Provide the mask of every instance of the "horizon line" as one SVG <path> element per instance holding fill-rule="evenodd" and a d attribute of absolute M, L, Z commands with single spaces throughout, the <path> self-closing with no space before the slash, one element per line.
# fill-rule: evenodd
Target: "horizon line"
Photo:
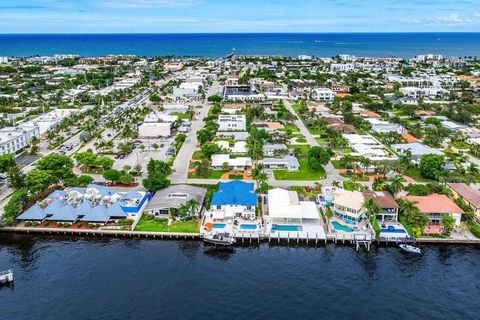
<path fill-rule="evenodd" d="M 285 34 L 310 34 L 314 35 L 319 34 L 480 34 L 480 31 L 395 31 L 381 32 L 359 31 L 327 31 L 325 32 L 74 32 L 68 33 L 58 32 L 32 32 L 10 33 L 0 33 L 1 36 L 10 35 L 216 35 L 239 34 L 264 35 Z"/>

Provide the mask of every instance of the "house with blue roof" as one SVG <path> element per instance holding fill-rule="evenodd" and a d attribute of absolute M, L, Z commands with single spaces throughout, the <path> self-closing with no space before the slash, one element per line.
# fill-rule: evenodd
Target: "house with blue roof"
<path fill-rule="evenodd" d="M 245 219 L 254 220 L 256 215 L 257 195 L 254 191 L 254 184 L 238 180 L 228 182 L 224 182 L 220 183 L 218 192 L 215 192 L 212 198 L 210 211 L 213 219 L 217 220 L 232 219 L 241 217 Z"/>

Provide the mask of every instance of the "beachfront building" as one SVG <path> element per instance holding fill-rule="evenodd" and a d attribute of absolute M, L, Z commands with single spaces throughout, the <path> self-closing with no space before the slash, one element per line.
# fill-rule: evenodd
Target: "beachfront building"
<path fill-rule="evenodd" d="M 266 230 L 273 237 L 277 236 L 284 237 L 289 235 L 293 237 L 297 235 L 303 238 L 308 237 L 321 239 L 325 237 L 324 229 L 321 224 L 319 212 L 315 202 L 311 201 L 300 201 L 297 191 L 291 191 L 279 188 L 268 190 L 268 214 L 264 217 L 266 221 Z"/>
<path fill-rule="evenodd" d="M 355 225 L 359 223 L 365 212 L 363 205 L 365 200 L 363 194 L 357 191 L 350 191 L 343 189 L 334 189 L 334 199 L 332 202 L 334 215 L 342 220 L 347 223 Z"/>
<path fill-rule="evenodd" d="M 473 211 L 478 221 L 480 221 L 480 191 L 472 189 L 470 186 L 464 183 L 447 183 L 448 186 L 452 192 L 455 198 L 461 198 Z"/>
<path fill-rule="evenodd" d="M 205 197 L 206 189 L 204 188 L 186 185 L 172 185 L 164 189 L 157 191 L 151 199 L 145 209 L 146 213 L 153 215 L 157 217 L 167 218 L 172 209 L 178 209 L 192 199 L 196 201 L 199 205 L 195 212 L 190 212 L 186 214 L 199 216 Z"/>
<path fill-rule="evenodd" d="M 393 197 L 389 192 L 383 191 L 366 191 L 362 193 L 366 201 L 371 198 L 380 210 L 376 215 L 376 219 L 383 224 L 387 222 L 394 222 L 398 221 L 398 216 L 399 206 Z"/>
<path fill-rule="evenodd" d="M 246 116 L 244 115 L 219 115 L 218 118 L 219 131 L 245 131 L 246 129 Z"/>
<path fill-rule="evenodd" d="M 235 170 L 245 170 L 252 166 L 252 159 L 249 157 L 239 157 L 231 158 L 229 154 L 213 154 L 211 160 L 211 169 L 218 170 L 223 169 L 224 163 L 228 165 L 230 169 Z"/>
<path fill-rule="evenodd" d="M 461 208 L 456 205 L 450 198 L 445 195 L 437 194 L 434 194 L 426 196 L 406 196 L 402 197 L 403 200 L 407 200 L 413 202 L 416 207 L 422 212 L 428 216 L 430 225 L 441 225 L 443 216 L 450 213 L 455 220 L 455 225 L 459 226 L 461 221 L 461 217 L 464 212 Z"/>
<path fill-rule="evenodd" d="M 254 184 L 236 180 L 237 181 L 225 182 L 220 183 L 218 192 L 215 192 L 212 198 L 211 204 L 209 212 L 211 218 L 222 221 L 229 220 L 231 221 L 235 218 L 242 218 L 248 220 L 254 220 L 256 216 L 257 199 L 257 195 L 254 191 Z"/>
<path fill-rule="evenodd" d="M 300 165 L 296 157 L 289 155 L 287 155 L 281 158 L 265 158 L 263 161 L 264 167 L 267 169 L 285 169 L 289 171 L 298 171 L 300 167 Z"/>
<path fill-rule="evenodd" d="M 148 202 L 150 196 L 147 192 L 141 191 L 131 190 L 127 192 L 121 192 L 111 188 L 95 184 L 91 184 L 86 188 L 73 188 L 55 191 L 48 196 L 42 201 L 36 204 L 17 217 L 18 221 L 41 222 L 45 220 L 55 222 L 72 224 L 76 222 L 86 222 L 94 224 L 106 224 L 109 222 L 114 222 L 120 219 L 130 219 L 134 220 L 143 210 Z"/>
<path fill-rule="evenodd" d="M 313 89 L 311 94 L 311 98 L 316 101 L 326 102 L 330 102 L 334 101 L 335 97 L 335 94 L 331 89 L 327 88 L 317 88 Z"/>

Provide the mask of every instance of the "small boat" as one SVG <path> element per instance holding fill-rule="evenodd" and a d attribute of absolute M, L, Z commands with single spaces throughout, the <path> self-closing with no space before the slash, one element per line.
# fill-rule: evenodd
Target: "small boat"
<path fill-rule="evenodd" d="M 0 284 L 6 284 L 10 283 L 14 281 L 13 275 L 13 271 L 12 270 L 8 270 L 6 271 L 0 272 Z"/>
<path fill-rule="evenodd" d="M 421 254 L 422 252 L 420 248 L 411 245 L 405 244 L 400 244 L 399 247 L 404 251 L 410 253 Z"/>
<path fill-rule="evenodd" d="M 204 242 L 216 245 L 230 246 L 236 243 L 236 239 L 228 233 L 219 233 L 212 235 L 208 235 L 203 238 Z"/>

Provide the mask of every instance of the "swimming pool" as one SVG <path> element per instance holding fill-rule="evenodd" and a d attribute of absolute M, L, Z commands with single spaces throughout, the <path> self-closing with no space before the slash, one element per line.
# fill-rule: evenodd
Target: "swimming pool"
<path fill-rule="evenodd" d="M 216 223 L 212 225 L 212 228 L 216 229 L 220 229 L 225 228 L 226 224 L 220 223 Z"/>
<path fill-rule="evenodd" d="M 334 221 L 331 223 L 334 229 L 340 231 L 347 232 L 351 232 L 355 231 L 351 228 L 336 221 Z"/>
<path fill-rule="evenodd" d="M 272 227 L 272 231 L 301 231 L 303 230 L 301 226 L 291 225 L 281 225 L 273 224 Z"/>
<path fill-rule="evenodd" d="M 381 229 L 381 232 L 384 233 L 408 233 L 403 229 L 398 229 L 391 225 L 390 225 L 385 229 Z"/>
<path fill-rule="evenodd" d="M 257 229 L 257 225 L 253 224 L 241 224 L 240 227 L 240 229 L 247 230 L 253 230 Z"/>

